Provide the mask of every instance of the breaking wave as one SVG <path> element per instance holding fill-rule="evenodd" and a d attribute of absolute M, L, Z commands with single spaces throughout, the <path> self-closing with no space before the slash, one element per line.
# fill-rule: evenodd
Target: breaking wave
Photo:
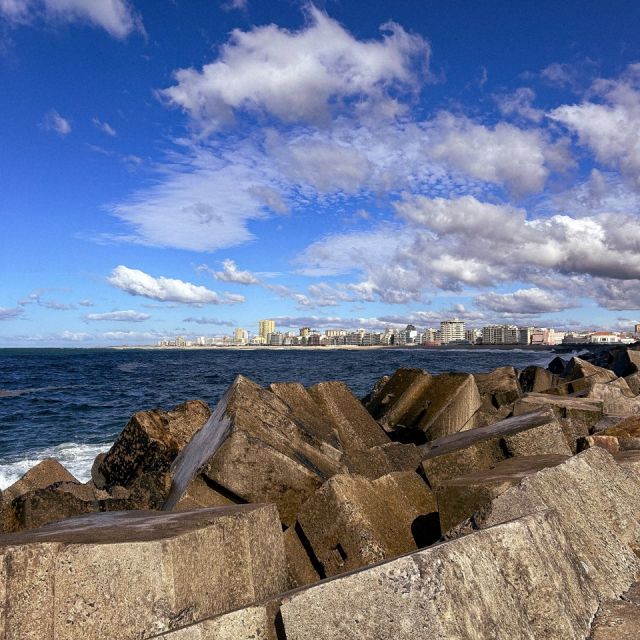
<path fill-rule="evenodd" d="M 90 478 L 91 467 L 95 458 L 99 453 L 106 452 L 111 447 L 111 443 L 97 444 L 83 444 L 70 442 L 29 452 L 22 457 L 0 458 L 0 489 L 4 490 L 15 482 L 34 466 L 45 459 L 52 458 L 58 461 L 81 482 L 87 482 Z"/>

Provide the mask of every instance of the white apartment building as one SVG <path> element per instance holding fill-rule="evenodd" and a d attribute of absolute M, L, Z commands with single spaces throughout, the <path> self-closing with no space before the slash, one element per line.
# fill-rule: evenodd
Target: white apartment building
<path fill-rule="evenodd" d="M 459 320 L 457 317 L 452 320 L 442 321 L 440 324 L 440 335 L 441 344 L 447 344 L 453 342 L 460 342 L 465 340 L 465 326 L 464 321 Z"/>

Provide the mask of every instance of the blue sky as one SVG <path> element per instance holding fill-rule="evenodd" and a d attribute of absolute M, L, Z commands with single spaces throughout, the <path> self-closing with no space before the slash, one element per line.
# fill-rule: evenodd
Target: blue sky
<path fill-rule="evenodd" d="M 239 325 L 254 330 L 260 317 L 275 317 L 280 327 L 379 327 L 410 322 L 425 328 L 455 314 L 474 326 L 497 322 L 572 328 L 607 327 L 629 330 L 640 315 L 640 7 L 637 2 L 531 2 L 399 0 L 393 2 L 213 0 L 0 0 L 0 346 L 80 346 L 154 342 L 161 336 L 222 334 Z"/>

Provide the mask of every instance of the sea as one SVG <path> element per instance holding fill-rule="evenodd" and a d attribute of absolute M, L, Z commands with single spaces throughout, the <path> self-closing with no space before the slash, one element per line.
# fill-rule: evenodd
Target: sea
<path fill-rule="evenodd" d="M 327 380 L 343 380 L 357 397 L 365 396 L 381 376 L 391 374 L 399 367 L 417 367 L 434 374 L 451 371 L 483 372 L 508 364 L 520 368 L 533 364 L 546 366 L 555 355 L 550 351 L 472 349 L 438 350 L 413 348 L 334 350 L 310 349 L 289 350 L 275 348 L 251 350 L 234 349 L 204 350 L 118 349 L 0 349 L 0 489 L 6 488 L 44 458 L 56 458 L 81 481 L 88 481 L 94 457 L 109 448 L 132 414 L 141 410 L 159 408 L 168 409 L 187 400 L 200 398 L 213 407 L 237 375 L 241 374 L 264 386 L 272 382 L 298 381 L 308 385 Z"/>

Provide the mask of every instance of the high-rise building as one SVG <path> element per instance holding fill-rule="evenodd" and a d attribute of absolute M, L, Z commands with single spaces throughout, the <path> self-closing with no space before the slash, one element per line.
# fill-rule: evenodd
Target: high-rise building
<path fill-rule="evenodd" d="M 267 319 L 263 320 L 259 320 L 258 335 L 263 338 L 269 345 L 269 338 L 270 334 L 275 333 L 275 321 L 271 319 Z"/>
<path fill-rule="evenodd" d="M 441 344 L 447 344 L 453 342 L 460 342 L 465 340 L 465 326 L 464 321 L 459 320 L 457 317 L 452 320 L 442 321 L 440 324 Z"/>
<path fill-rule="evenodd" d="M 634 331 L 636 334 L 640 334 L 640 323 L 636 323 L 638 324 L 635 324 Z"/>
<path fill-rule="evenodd" d="M 234 336 L 233 341 L 235 345 L 246 345 L 248 342 L 248 331 L 242 328 L 236 328 L 234 331 Z"/>

